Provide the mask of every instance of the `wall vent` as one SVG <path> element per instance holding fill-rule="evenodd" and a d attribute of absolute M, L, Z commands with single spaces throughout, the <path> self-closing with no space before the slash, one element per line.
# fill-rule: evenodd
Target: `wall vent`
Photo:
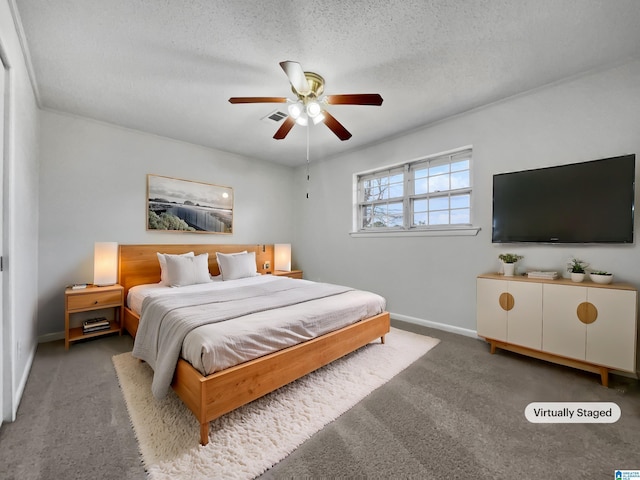
<path fill-rule="evenodd" d="M 288 114 L 283 112 L 279 110 L 274 110 L 274 111 L 270 113 L 261 119 L 262 120 L 268 122 L 273 122 L 278 123 L 288 116 Z"/>

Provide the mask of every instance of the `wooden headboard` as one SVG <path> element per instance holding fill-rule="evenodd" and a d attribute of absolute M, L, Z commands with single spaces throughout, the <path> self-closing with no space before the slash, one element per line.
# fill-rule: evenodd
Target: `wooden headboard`
<path fill-rule="evenodd" d="M 273 270 L 274 260 L 274 245 L 239 245 L 217 244 L 148 244 L 144 245 L 119 245 L 119 282 L 124 288 L 125 299 L 130 288 L 135 285 L 156 283 L 160 282 L 160 267 L 156 253 L 181 254 L 193 251 L 197 255 L 204 253 L 209 253 L 209 270 L 212 275 L 219 275 L 219 270 L 215 253 L 235 253 L 245 251 L 256 253 L 257 271 L 264 274 Z M 265 262 L 269 262 L 270 266 L 268 270 L 263 268 Z"/>

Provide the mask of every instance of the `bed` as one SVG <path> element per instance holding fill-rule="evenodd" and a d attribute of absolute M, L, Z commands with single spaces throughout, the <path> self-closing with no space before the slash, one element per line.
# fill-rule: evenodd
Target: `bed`
<path fill-rule="evenodd" d="M 390 327 L 389 314 L 383 309 L 374 310 L 368 308 L 364 319 L 350 320 L 346 324 L 336 324 L 327 331 L 316 332 L 313 337 L 271 352 L 259 353 L 257 358 L 241 358 L 237 364 L 213 367 L 213 374 L 192 358 L 193 364 L 183 358 L 184 351 L 177 360 L 170 381 L 171 387 L 198 419 L 200 426 L 200 443 L 205 446 L 208 442 L 209 422 L 231 411 L 295 380 L 379 338 L 382 343 Z M 208 254 L 208 270 L 214 278 L 220 275 L 216 252 L 228 256 L 240 252 L 249 252 L 255 256 L 256 272 L 262 276 L 248 281 L 278 291 L 285 290 L 306 291 L 303 285 L 313 283 L 302 280 L 278 279 L 268 274 L 266 264 L 273 265 L 273 245 L 120 245 L 119 283 L 125 288 L 125 296 L 129 301 L 124 311 L 123 326 L 135 339 L 140 329 L 141 336 L 135 343 L 141 342 L 148 322 L 140 323 L 141 298 L 134 299 L 136 292 L 143 291 L 142 299 L 160 280 L 161 273 L 157 253 L 176 255 L 192 252 L 199 257 Z M 276 317 L 285 323 L 298 315 L 312 318 L 325 300 L 311 298 L 309 304 L 308 314 L 301 311 L 301 304 L 281 307 Z M 262 312 L 254 312 L 246 317 L 255 322 Z M 351 290 L 343 295 L 358 295 L 357 290 L 353 294 Z M 343 292 L 336 292 L 336 296 L 342 298 Z M 222 282 L 227 286 L 233 282 Z M 202 326 L 193 331 L 199 332 Z M 272 297 L 278 297 L 277 291 Z"/>

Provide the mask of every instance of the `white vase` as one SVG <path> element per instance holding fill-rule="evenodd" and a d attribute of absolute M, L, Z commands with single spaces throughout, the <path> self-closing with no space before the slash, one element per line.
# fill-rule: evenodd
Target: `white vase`
<path fill-rule="evenodd" d="M 504 263 L 503 261 L 503 272 L 504 276 L 514 276 L 515 267 L 515 263 Z"/>
<path fill-rule="evenodd" d="M 584 280 L 585 276 L 585 274 L 583 273 L 573 273 L 572 271 L 571 276 L 571 280 L 574 282 L 581 282 Z"/>

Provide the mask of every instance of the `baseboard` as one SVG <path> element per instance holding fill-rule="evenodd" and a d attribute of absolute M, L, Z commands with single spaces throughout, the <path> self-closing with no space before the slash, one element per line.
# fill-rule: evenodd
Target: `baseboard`
<path fill-rule="evenodd" d="M 467 329 L 446 324 L 439 323 L 405 315 L 393 313 L 391 311 L 390 315 L 392 319 L 398 320 L 423 326 L 445 331 L 449 332 L 474 338 L 478 338 L 477 332 L 474 330 Z"/>
<path fill-rule="evenodd" d="M 613 370 L 611 370 L 610 374 L 613 374 L 621 376 L 638 380 L 640 380 L 640 376 L 638 372 L 632 373 L 634 372 L 628 372 Z"/>
<path fill-rule="evenodd" d="M 53 341 L 62 340 L 60 339 L 64 340 L 65 336 L 64 330 L 60 332 L 56 332 L 38 336 L 38 343 L 45 343 Z"/>

